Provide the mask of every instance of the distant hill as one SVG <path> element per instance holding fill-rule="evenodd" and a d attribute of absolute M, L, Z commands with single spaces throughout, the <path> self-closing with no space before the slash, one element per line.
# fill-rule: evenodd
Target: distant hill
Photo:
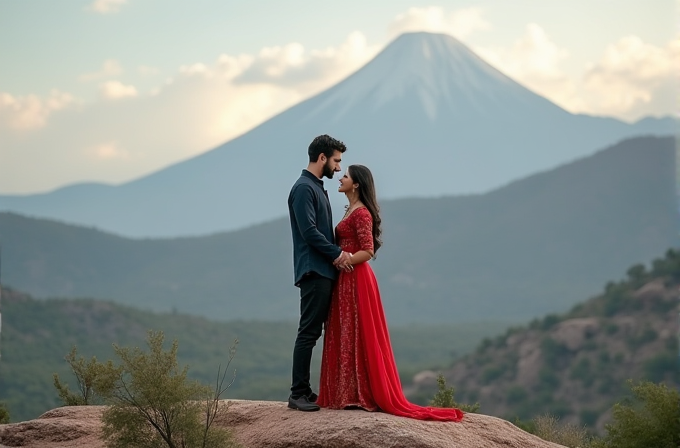
<path fill-rule="evenodd" d="M 5 288 L 2 292 L 2 337 L 0 343 L 0 402 L 7 403 L 13 422 L 35 418 L 44 412 L 60 405 L 52 377 L 54 372 L 71 384 L 71 390 L 78 390 L 64 357 L 76 344 L 79 354 L 89 360 L 94 355 L 99 360 L 115 359 L 111 345 L 144 347 L 147 330 L 163 330 L 168 344 L 177 339 L 179 365 L 189 364 L 189 376 L 208 384 L 214 383 L 218 366 L 224 366 L 228 356 L 228 348 L 235 338 L 239 338 L 238 351 L 231 367 L 237 369 L 236 381 L 225 396 L 230 398 L 286 400 L 290 386 L 291 356 L 296 330 L 296 322 L 277 321 L 273 322 L 249 321 L 214 322 L 200 317 L 171 313 L 157 314 L 98 300 L 86 299 L 36 300 L 25 294 Z M 390 327 L 390 331 L 396 360 L 403 380 L 410 378 L 414 373 L 453 355 L 457 357 L 469 352 L 485 337 L 502 333 L 508 323 L 487 321 L 431 326 Z M 314 384 L 318 384 L 320 349 L 315 354 L 313 368 Z"/>
<path fill-rule="evenodd" d="M 675 183 L 675 139 L 647 137 L 628 140 L 572 163 L 513 183 L 485 195 L 382 201 L 385 245 L 372 263 L 381 286 L 388 318 L 393 325 L 414 322 L 440 323 L 492 319 L 525 320 L 551 312 L 565 311 L 632 264 L 651 260 L 655 255 L 678 245 L 678 222 Z M 128 239 L 87 228 L 0 212 L 3 282 L 38 297 L 99 297 L 142 308 L 163 311 L 175 310 L 222 320 L 245 319 L 294 319 L 297 315 L 298 291 L 292 284 L 292 245 L 287 218 L 237 231 L 192 238 L 162 239 Z"/>
<path fill-rule="evenodd" d="M 336 85 L 270 119 L 249 132 L 200 155 L 135 180 L 116 186 L 100 184 L 76 184 L 43 194 L 21 195 L 0 195 L 0 210 L 91 226 L 117 234 L 135 237 L 168 237 L 205 234 L 238 229 L 285 216 L 287 191 L 307 163 L 306 149 L 314 136 L 328 133 L 346 142 L 349 149 L 344 158 L 346 164 L 361 163 L 373 169 L 382 199 L 484 193 L 511 182 L 594 153 L 598 149 L 630 137 L 645 135 L 673 135 L 678 129 L 677 121 L 671 118 L 649 118 L 630 124 L 611 118 L 572 114 L 507 77 L 450 35 L 409 32 L 397 38 L 369 63 Z M 337 211 L 341 208 L 343 197 L 333 196 Z M 336 181 L 326 183 L 331 193 L 337 189 Z"/>
<path fill-rule="evenodd" d="M 680 388 L 678 305 L 680 301 L 680 251 L 669 250 L 664 258 L 655 260 L 651 267 L 638 264 L 629 269 L 625 280 L 608 283 L 601 294 L 577 305 L 565 314 L 548 316 L 534 320 L 527 326 L 512 328 L 504 335 L 483 341 L 475 352 L 455 362 L 444 374 L 449 385 L 455 386 L 458 402 L 480 402 L 482 413 L 511 418 L 519 417 L 523 420 L 548 411 L 568 422 L 582 424 L 601 429 L 611 416 L 608 410 L 627 393 L 626 379 L 665 382 L 671 388 Z M 411 397 L 426 400 L 436 388 L 433 372 L 418 374 L 419 382 L 407 388 Z"/>

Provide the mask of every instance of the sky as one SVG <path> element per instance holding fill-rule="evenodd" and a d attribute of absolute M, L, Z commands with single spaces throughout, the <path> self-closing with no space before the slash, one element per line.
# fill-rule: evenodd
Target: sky
<path fill-rule="evenodd" d="M 278 0 L 0 0 L 0 194 L 27 194 L 47 191 L 78 182 L 124 183 L 205 152 L 245 132 L 295 104 L 324 90 L 360 68 L 402 32 L 427 31 L 451 34 L 505 74 L 571 112 L 610 116 L 629 122 L 648 116 L 678 116 L 680 57 L 680 0 L 460 0 L 452 1 L 360 0 L 326 1 Z"/>

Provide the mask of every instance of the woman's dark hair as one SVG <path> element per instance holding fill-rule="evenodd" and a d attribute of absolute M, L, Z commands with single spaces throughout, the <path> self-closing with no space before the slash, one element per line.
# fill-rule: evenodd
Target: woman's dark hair
<path fill-rule="evenodd" d="M 323 154 L 329 159 L 331 158 L 336 150 L 342 153 L 346 152 L 346 147 L 344 143 L 325 134 L 316 137 L 310 144 L 308 148 L 309 162 L 316 162 L 321 154 Z"/>
<path fill-rule="evenodd" d="M 353 182 L 360 185 L 358 186 L 359 199 L 369 211 L 372 217 L 373 223 L 372 229 L 374 248 L 374 255 L 382 245 L 381 234 L 381 227 L 380 208 L 377 201 L 375 186 L 373 177 L 371 171 L 366 167 L 362 165 L 350 165 L 348 168 L 348 173 Z"/>

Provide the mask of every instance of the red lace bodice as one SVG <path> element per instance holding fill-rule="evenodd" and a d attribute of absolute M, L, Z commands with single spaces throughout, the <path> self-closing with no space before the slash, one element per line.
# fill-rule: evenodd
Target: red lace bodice
<path fill-rule="evenodd" d="M 340 246 L 343 251 L 355 253 L 361 250 L 373 251 L 372 216 L 366 207 L 359 207 L 338 223 L 336 227 L 336 243 Z"/>

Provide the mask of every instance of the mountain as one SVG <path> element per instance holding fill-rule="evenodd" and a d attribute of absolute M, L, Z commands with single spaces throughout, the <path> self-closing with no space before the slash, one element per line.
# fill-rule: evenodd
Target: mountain
<path fill-rule="evenodd" d="M 678 307 L 680 279 L 680 252 L 670 250 L 664 258 L 655 259 L 650 270 L 638 264 L 629 269 L 625 280 L 609 282 L 601 294 L 579 304 L 563 315 L 549 315 L 533 321 L 528 325 L 510 329 L 503 335 L 483 341 L 475 352 L 457 361 L 443 372 L 449 384 L 455 386 L 457 399 L 462 402 L 479 402 L 483 413 L 503 417 L 525 419 L 548 412 L 567 422 L 601 429 L 611 416 L 609 410 L 619 397 L 626 395 L 626 380 L 664 382 L 671 390 L 680 387 L 680 372 L 678 368 Z M 407 388 L 412 399 L 418 395 L 427 400 L 436 388 L 434 371 L 416 375 L 418 381 Z"/>
<path fill-rule="evenodd" d="M 492 319 L 522 320 L 552 312 L 562 311 L 598 290 L 604 283 L 635 262 L 651 260 L 655 255 L 679 244 L 675 168 L 675 139 L 647 137 L 627 140 L 572 163 L 534 175 L 485 194 L 424 199 L 404 199 L 381 202 L 385 243 L 372 263 L 380 285 L 387 317 L 391 325 L 412 322 L 444 323 Z M 4 283 L 39 297 L 96 297 L 160 311 L 176 310 L 222 320 L 243 319 L 296 319 L 299 292 L 292 284 L 292 245 L 288 219 L 279 219 L 242 230 L 201 237 L 166 239 L 129 239 L 87 228 L 0 212 L 0 240 Z"/>
<path fill-rule="evenodd" d="M 329 89 L 281 113 L 247 133 L 205 153 L 122 185 L 77 184 L 44 194 L 0 196 L 0 210 L 82 224 L 131 237 L 160 237 L 199 235 L 242 228 L 285 216 L 287 192 L 307 163 L 306 148 L 315 135 L 329 133 L 349 145 L 344 164 L 361 163 L 373 169 L 381 200 L 410 197 L 425 197 L 486 192 L 532 174 L 590 155 L 600 148 L 636 135 L 671 135 L 676 128 L 674 120 L 649 118 L 630 125 L 616 119 L 571 114 L 522 86 L 483 61 L 463 44 L 446 34 L 410 33 L 397 38 L 363 68 Z M 332 197 L 337 212 L 344 203 L 344 197 Z M 336 183 L 329 182 L 328 189 L 336 189 Z"/>

